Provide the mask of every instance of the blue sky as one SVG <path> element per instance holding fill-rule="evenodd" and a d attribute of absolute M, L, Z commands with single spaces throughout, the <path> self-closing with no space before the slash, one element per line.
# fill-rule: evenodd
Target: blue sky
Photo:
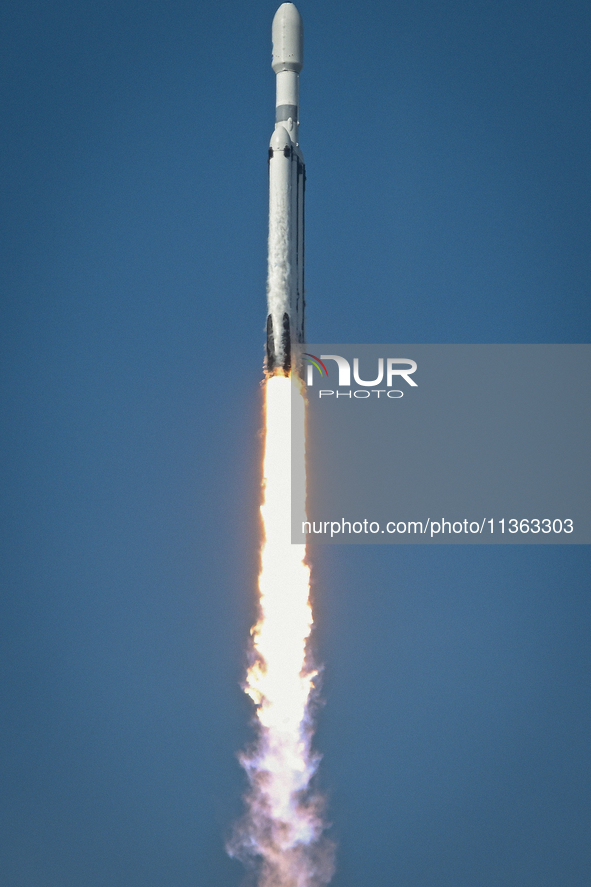
<path fill-rule="evenodd" d="M 239 688 L 255 601 L 261 367 L 264 353 L 268 143 L 274 119 L 274 78 L 270 66 L 270 28 L 276 2 L 208 4 L 183 0 L 10 2 L 2 6 L 2 310 L 0 364 L 2 375 L 2 663 L 0 880 L 8 887 L 228 887 L 241 884 L 242 870 L 222 849 L 245 787 L 235 753 L 249 738 L 247 702 Z M 585 2 L 450 0 L 313 4 L 302 1 L 306 60 L 301 79 L 301 142 L 307 165 L 306 274 L 310 342 L 590 342 L 590 9 Z M 335 887 L 587 887 L 589 882 L 590 562 L 588 547 L 338 547 L 314 550 L 314 594 L 325 689 L 317 736 L 339 852 Z"/>

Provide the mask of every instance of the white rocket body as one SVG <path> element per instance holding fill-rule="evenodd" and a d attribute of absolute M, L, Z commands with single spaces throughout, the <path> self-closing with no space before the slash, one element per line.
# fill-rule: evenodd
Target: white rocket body
<path fill-rule="evenodd" d="M 276 122 L 269 148 L 269 228 L 267 300 L 267 371 L 271 373 L 281 370 L 288 372 L 291 367 L 291 344 L 304 341 L 304 200 L 305 168 L 298 141 L 299 111 L 299 74 L 303 65 L 303 29 L 301 16 L 293 3 L 287 2 L 281 5 L 275 14 L 272 27 L 273 53 L 272 67 L 276 74 Z"/>

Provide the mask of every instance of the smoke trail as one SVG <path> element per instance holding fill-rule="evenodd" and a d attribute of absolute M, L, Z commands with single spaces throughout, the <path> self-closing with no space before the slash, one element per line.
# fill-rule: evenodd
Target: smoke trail
<path fill-rule="evenodd" d="M 255 658 L 247 674 L 245 689 L 256 705 L 257 738 L 252 748 L 239 757 L 251 784 L 246 800 L 247 810 L 227 848 L 230 855 L 257 866 L 259 874 L 259 887 L 321 887 L 329 882 L 334 871 L 332 843 L 324 835 L 326 825 L 322 818 L 323 800 L 310 786 L 320 758 L 311 748 L 313 727 L 310 709 L 318 673 L 311 662 L 307 644 L 313 622 L 309 596 L 310 571 L 305 562 L 305 546 L 290 544 L 291 467 L 291 414 L 292 380 L 278 374 L 265 381 L 265 448 L 263 468 L 263 501 L 261 507 L 264 531 L 259 580 L 260 618 L 251 631 Z M 293 394 L 302 398 L 299 422 L 303 422 L 303 394 Z"/>

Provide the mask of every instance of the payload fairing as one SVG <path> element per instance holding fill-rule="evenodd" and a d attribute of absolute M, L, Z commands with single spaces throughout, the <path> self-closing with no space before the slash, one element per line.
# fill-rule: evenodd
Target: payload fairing
<path fill-rule="evenodd" d="M 299 112 L 299 75 L 303 65 L 303 29 L 301 16 L 293 3 L 287 1 L 279 7 L 273 20 L 272 31 L 273 50 L 272 67 L 276 74 L 276 122 L 269 148 L 269 228 L 267 302 L 267 373 L 290 372 L 292 343 L 304 342 L 304 203 L 305 167 L 298 140 Z"/>

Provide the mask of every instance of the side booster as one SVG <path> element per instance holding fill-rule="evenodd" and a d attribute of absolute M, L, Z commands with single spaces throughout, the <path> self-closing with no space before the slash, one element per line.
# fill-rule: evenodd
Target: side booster
<path fill-rule="evenodd" d="M 267 301 L 268 306 L 267 327 L 267 372 L 291 371 L 291 344 L 304 341 L 304 203 L 305 167 L 298 141 L 299 111 L 299 74 L 303 65 L 303 28 L 301 16 L 293 3 L 287 1 L 279 7 L 273 20 L 272 29 L 273 52 L 272 67 L 276 74 L 276 122 L 269 148 L 269 227 Z"/>

